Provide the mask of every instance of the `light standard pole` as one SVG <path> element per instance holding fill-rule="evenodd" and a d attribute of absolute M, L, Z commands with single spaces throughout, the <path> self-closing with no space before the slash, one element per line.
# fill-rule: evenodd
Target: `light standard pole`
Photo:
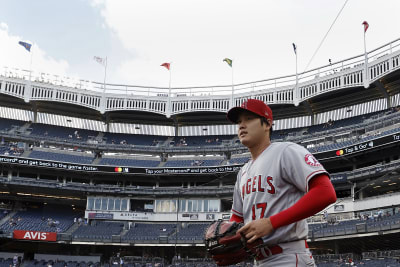
<path fill-rule="evenodd" d="M 177 250 L 178 233 L 178 225 L 179 219 L 178 221 L 179 208 L 180 204 L 179 206 L 180 199 L 179 198 L 179 193 L 177 198 L 176 213 L 176 230 L 175 247 L 175 256 L 176 260 L 178 259 Z"/>

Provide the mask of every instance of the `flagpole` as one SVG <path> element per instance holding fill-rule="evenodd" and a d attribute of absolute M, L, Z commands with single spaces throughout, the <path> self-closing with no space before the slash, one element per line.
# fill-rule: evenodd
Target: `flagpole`
<path fill-rule="evenodd" d="M 297 106 L 299 105 L 299 101 L 298 84 L 298 60 L 297 51 L 297 47 L 295 43 L 292 43 L 295 55 L 295 68 L 296 70 L 295 85 L 293 97 L 293 101 L 295 106 Z"/>
<path fill-rule="evenodd" d="M 169 84 L 168 99 L 168 107 L 167 116 L 169 119 L 171 112 L 170 112 L 171 110 L 171 66 L 168 71 L 169 71 Z"/>
<path fill-rule="evenodd" d="M 234 74 L 233 69 L 233 63 L 232 65 L 231 70 L 232 78 L 231 76 L 232 80 L 232 86 L 231 101 L 231 107 L 234 107 L 235 106 L 234 101 L 234 79 L 233 72 Z"/>
<path fill-rule="evenodd" d="M 103 84 L 104 88 L 103 89 L 103 93 L 105 93 L 106 89 L 106 77 L 107 63 L 107 55 L 105 58 L 104 73 L 104 80 Z"/>
<path fill-rule="evenodd" d="M 171 93 L 171 70 L 169 70 L 169 93 Z"/>
<path fill-rule="evenodd" d="M 29 50 L 28 50 L 30 54 L 30 59 L 29 74 L 29 78 L 28 85 L 24 94 L 24 100 L 27 104 L 29 102 L 31 93 L 32 91 L 32 73 L 33 49 L 32 50 L 34 42 L 33 44 L 33 41 Z"/>
<path fill-rule="evenodd" d="M 369 87 L 368 74 L 368 59 L 366 47 L 366 31 L 364 27 L 364 55 L 365 59 L 364 66 L 365 66 L 364 73 L 364 88 L 368 88 Z"/>
<path fill-rule="evenodd" d="M 296 99 L 295 102 L 295 106 L 299 105 L 298 104 L 298 100 L 299 102 L 298 97 L 299 99 L 298 90 L 298 63 L 297 48 L 296 50 L 295 56 L 296 60 L 296 78 L 295 91 L 295 95 Z"/>
<path fill-rule="evenodd" d="M 227 63 L 231 68 L 231 85 L 232 87 L 231 92 L 230 107 L 234 107 L 234 78 L 233 74 L 234 76 L 233 65 L 233 60 L 228 58 L 224 58 L 223 61 Z"/>
<path fill-rule="evenodd" d="M 33 49 L 31 49 L 32 51 L 30 51 L 30 60 L 29 75 L 29 81 L 31 81 L 32 73 L 32 62 L 33 54 Z M 30 48 L 32 48 L 34 43 L 32 43 L 32 47 Z"/>

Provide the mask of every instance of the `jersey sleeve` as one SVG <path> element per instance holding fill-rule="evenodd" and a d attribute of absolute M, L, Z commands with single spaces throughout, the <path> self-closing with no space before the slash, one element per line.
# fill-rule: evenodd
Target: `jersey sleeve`
<path fill-rule="evenodd" d="M 304 192 L 308 192 L 308 184 L 311 178 L 317 175 L 325 173 L 329 176 L 329 173 L 325 169 L 319 162 L 308 150 L 301 146 L 293 143 L 287 146 L 283 152 L 282 157 L 281 167 L 283 172 L 284 179 L 296 186 L 300 191 Z"/>
<path fill-rule="evenodd" d="M 237 216 L 243 218 L 243 200 L 241 196 L 240 181 L 241 175 L 243 168 L 242 170 L 238 172 L 237 178 L 234 189 L 233 196 L 232 213 L 232 214 Z"/>

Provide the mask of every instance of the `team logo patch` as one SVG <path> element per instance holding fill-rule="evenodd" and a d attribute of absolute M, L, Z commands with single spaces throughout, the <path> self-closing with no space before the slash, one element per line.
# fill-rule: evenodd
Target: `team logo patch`
<path fill-rule="evenodd" d="M 305 154 L 305 162 L 309 165 L 315 167 L 321 166 L 321 165 L 317 159 L 311 154 L 307 154 L 306 156 Z"/>

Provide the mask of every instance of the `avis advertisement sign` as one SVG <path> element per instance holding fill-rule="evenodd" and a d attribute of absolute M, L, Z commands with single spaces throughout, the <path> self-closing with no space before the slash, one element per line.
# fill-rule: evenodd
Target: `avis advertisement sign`
<path fill-rule="evenodd" d="M 28 240 L 47 241 L 56 241 L 57 237 L 57 233 L 53 232 L 44 232 L 34 231 L 18 230 L 14 230 L 13 233 L 13 238 L 16 239 Z"/>

